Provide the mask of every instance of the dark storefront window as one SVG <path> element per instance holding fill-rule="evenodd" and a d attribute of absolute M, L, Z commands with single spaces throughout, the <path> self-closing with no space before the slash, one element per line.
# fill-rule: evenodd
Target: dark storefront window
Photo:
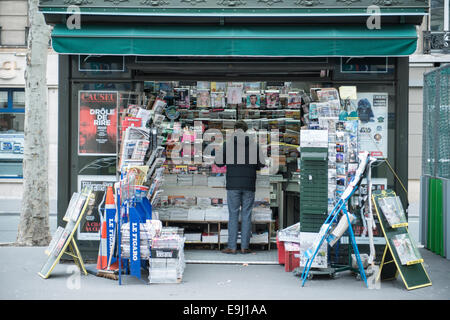
<path fill-rule="evenodd" d="M 430 31 L 444 31 L 445 29 L 444 20 L 445 22 L 444 16 L 445 14 L 449 15 L 449 12 L 445 12 L 444 8 L 444 4 L 446 0 L 431 0 L 430 11 Z"/>
<path fill-rule="evenodd" d="M 25 110 L 25 94 L 24 89 L 0 89 L 0 178 L 21 178 L 23 175 L 22 169 L 23 151 L 24 132 Z"/>

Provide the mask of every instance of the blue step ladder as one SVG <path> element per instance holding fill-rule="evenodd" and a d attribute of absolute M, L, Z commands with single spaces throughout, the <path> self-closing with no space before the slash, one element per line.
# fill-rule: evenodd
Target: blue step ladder
<path fill-rule="evenodd" d="M 305 253 L 309 252 L 313 252 L 313 254 L 309 256 L 303 269 L 301 277 L 302 287 L 303 287 L 308 277 L 309 272 L 313 262 L 319 250 L 322 245 L 324 240 L 328 238 L 331 228 L 333 224 L 337 219 L 340 213 L 346 217 L 348 224 L 349 241 L 351 244 L 356 258 L 361 279 L 363 279 L 367 288 L 368 286 L 367 279 L 365 273 L 356 242 L 352 228 L 351 223 L 347 209 L 346 203 L 358 188 L 359 183 L 354 186 L 350 193 L 345 197 L 340 198 L 335 206 L 328 216 L 326 220 L 322 226 L 320 232 L 322 235 L 319 242 L 316 246 L 312 251 L 308 249 Z"/>

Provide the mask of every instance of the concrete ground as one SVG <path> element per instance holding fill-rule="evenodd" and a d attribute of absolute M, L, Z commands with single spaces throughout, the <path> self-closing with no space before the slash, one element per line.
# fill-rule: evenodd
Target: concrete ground
<path fill-rule="evenodd" d="M 400 277 L 393 281 L 382 282 L 378 288 L 369 289 L 350 272 L 338 273 L 335 279 L 315 277 L 301 287 L 300 278 L 291 272 L 285 272 L 284 267 L 276 264 L 276 251 L 257 251 L 255 255 L 223 255 L 216 251 L 204 252 L 197 250 L 186 250 L 185 254 L 187 262 L 182 282 L 178 284 L 148 284 L 146 276 L 141 280 L 125 275 L 121 286 L 116 281 L 97 277 L 91 274 L 79 276 L 74 271 L 74 265 L 70 263 L 57 264 L 49 279 L 43 279 L 37 274 L 46 260 L 43 247 L 18 247 L 1 245 L 15 241 L 19 216 L 0 214 L 0 299 L 27 300 L 76 300 L 80 299 L 123 300 L 300 300 L 450 300 L 450 261 L 424 249 L 420 249 L 426 270 L 432 282 L 432 286 L 408 291 L 405 287 Z M 213 264 L 197 263 L 205 257 L 214 261 L 226 259 L 234 264 Z M 56 229 L 56 215 L 50 215 L 50 227 L 52 235 Z M 245 260 L 256 262 L 264 262 L 267 264 L 244 264 Z M 91 270 L 95 270 L 95 265 L 90 265 Z"/>
<path fill-rule="evenodd" d="M 432 286 L 408 291 L 399 277 L 395 281 L 382 282 L 378 289 L 369 289 L 349 272 L 340 272 L 335 279 L 325 278 L 314 278 L 301 287 L 300 279 L 291 272 L 285 272 L 283 267 L 279 265 L 211 264 L 187 264 L 185 270 L 182 282 L 178 284 L 149 284 L 146 278 L 139 280 L 126 274 L 120 287 L 116 281 L 98 277 L 90 274 L 78 276 L 71 263 L 58 264 L 48 279 L 43 279 L 37 274 L 46 260 L 43 247 L 21 247 L 1 246 L 0 251 L 0 299 L 27 300 L 41 299 L 48 300 L 98 299 L 103 300 L 127 299 L 137 300 L 141 299 L 150 300 L 280 300 L 326 299 L 339 300 L 450 300 L 450 261 L 434 254 L 425 249 L 421 249 L 427 271 L 432 281 Z"/>

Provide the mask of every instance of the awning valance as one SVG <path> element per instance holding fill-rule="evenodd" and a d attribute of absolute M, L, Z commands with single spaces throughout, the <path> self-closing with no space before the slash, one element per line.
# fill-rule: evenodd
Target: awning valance
<path fill-rule="evenodd" d="M 257 26 L 227 25 L 223 26 L 197 25 L 92 25 L 82 24 L 80 29 L 69 29 L 64 25 L 55 25 L 52 34 L 52 43 L 55 51 L 64 54 L 128 55 L 171 56 L 187 56 L 268 57 L 361 56 L 407 56 L 415 52 L 417 39 L 416 27 L 412 25 L 385 25 L 378 29 L 369 29 L 364 25 L 325 26 L 299 25 Z"/>

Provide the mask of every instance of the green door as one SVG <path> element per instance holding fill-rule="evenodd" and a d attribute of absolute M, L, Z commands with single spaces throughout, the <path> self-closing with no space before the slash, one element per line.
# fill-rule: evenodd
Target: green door
<path fill-rule="evenodd" d="M 443 220 L 443 189 L 442 180 L 435 178 L 431 178 L 429 184 L 428 212 L 428 232 L 427 239 L 428 249 L 437 254 L 444 256 L 444 247 Z"/>

